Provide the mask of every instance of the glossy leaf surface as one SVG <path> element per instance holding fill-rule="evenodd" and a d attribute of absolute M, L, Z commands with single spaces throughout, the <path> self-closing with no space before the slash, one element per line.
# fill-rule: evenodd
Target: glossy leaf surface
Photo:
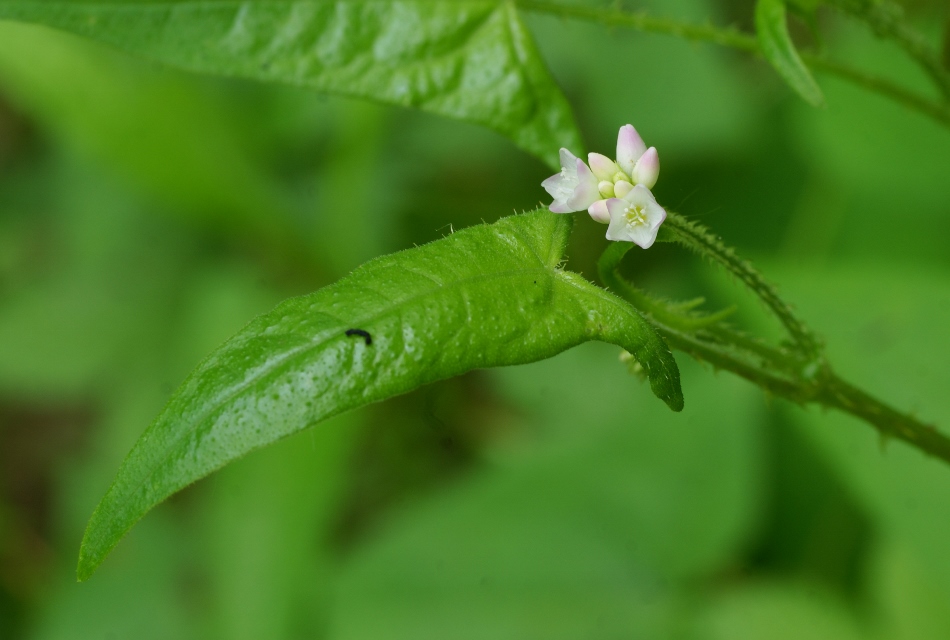
<path fill-rule="evenodd" d="M 757 35 L 763 55 L 785 81 L 800 97 L 813 106 L 821 106 L 825 103 L 823 93 L 798 54 L 787 28 L 787 14 L 784 0 L 757 0 L 755 11 L 755 20 Z"/>
<path fill-rule="evenodd" d="M 556 166 L 558 147 L 580 148 L 580 140 L 568 103 L 548 73 L 528 33 L 511 4 L 490 2 L 358 1 L 235 2 L 226 0 L 218 2 L 110 3 L 0 2 L 0 18 L 38 23 L 93 38 L 123 50 L 190 71 L 286 83 L 421 110 L 486 126 L 508 137 L 520 147 Z"/>
<path fill-rule="evenodd" d="M 253 321 L 210 356 L 186 380 L 132 450 L 89 523 L 80 554 L 79 578 L 87 578 L 126 531 L 153 506 L 178 490 L 248 452 L 349 409 L 409 391 L 421 385 L 478 368 L 528 363 L 550 357 L 590 339 L 616 344 L 631 352 L 643 366 L 655 394 L 675 410 L 683 408 L 678 369 L 665 343 L 631 306 L 574 274 L 558 269 L 572 220 L 543 210 L 467 229 L 428 245 L 375 259 L 337 283 L 306 296 L 291 299 Z"/>

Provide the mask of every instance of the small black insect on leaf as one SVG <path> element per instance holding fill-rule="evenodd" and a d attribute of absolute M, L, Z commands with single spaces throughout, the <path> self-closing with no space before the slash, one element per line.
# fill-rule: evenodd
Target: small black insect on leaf
<path fill-rule="evenodd" d="M 363 337 L 367 346 L 372 344 L 372 338 L 369 332 L 361 329 L 348 329 L 344 334 L 349 337 L 355 335 Z"/>

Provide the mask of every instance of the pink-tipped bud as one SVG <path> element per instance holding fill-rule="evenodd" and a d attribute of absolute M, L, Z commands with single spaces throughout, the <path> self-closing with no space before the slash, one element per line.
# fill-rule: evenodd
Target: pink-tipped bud
<path fill-rule="evenodd" d="M 649 189 L 653 188 L 658 179 L 660 169 L 658 153 L 655 147 L 650 147 L 640 158 L 635 165 L 632 174 L 632 178 L 636 184 L 640 184 Z"/>
<path fill-rule="evenodd" d="M 603 224 L 608 224 L 610 221 L 610 213 L 607 206 L 607 200 L 599 200 L 595 202 L 588 208 L 588 212 L 592 219 Z"/>
<path fill-rule="evenodd" d="M 646 147 L 642 139 L 633 126 L 628 124 L 620 128 L 617 144 L 617 162 L 622 170 L 628 175 L 632 175 L 635 164 L 646 151 Z"/>

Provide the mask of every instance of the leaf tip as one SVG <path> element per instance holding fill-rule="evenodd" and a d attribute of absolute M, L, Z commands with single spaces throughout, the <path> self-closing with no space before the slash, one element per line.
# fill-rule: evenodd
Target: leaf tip
<path fill-rule="evenodd" d="M 684 409 L 685 403 L 678 368 L 668 372 L 670 374 L 661 379 L 650 378 L 651 388 L 656 396 L 662 399 L 669 409 L 678 413 Z M 671 359 L 672 359 L 672 354 L 668 352 Z"/>
<path fill-rule="evenodd" d="M 108 554 L 117 543 L 119 539 L 112 539 L 110 544 L 108 534 L 104 535 L 102 529 L 102 522 L 99 516 L 103 505 L 102 501 L 92 515 L 86 527 L 80 546 L 76 571 L 77 581 L 81 583 L 89 579 L 98 569 Z"/>
<path fill-rule="evenodd" d="M 77 582 L 82 583 L 89 579 L 95 572 L 101 563 L 101 559 L 92 557 L 88 552 L 85 540 L 80 548 L 79 557 L 76 572 Z"/>
<path fill-rule="evenodd" d="M 666 403 L 671 410 L 678 413 L 683 411 L 685 404 L 684 397 L 680 389 L 678 393 L 673 396 L 666 399 Z"/>

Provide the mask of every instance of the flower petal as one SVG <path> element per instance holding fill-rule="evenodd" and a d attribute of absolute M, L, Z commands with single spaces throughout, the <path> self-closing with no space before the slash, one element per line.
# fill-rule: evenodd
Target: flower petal
<path fill-rule="evenodd" d="M 559 151 L 559 157 L 563 172 L 568 176 L 576 176 L 576 163 L 577 157 L 574 155 L 566 148 L 561 148 Z"/>
<path fill-rule="evenodd" d="M 646 151 L 646 147 L 642 139 L 633 126 L 628 124 L 620 128 L 617 144 L 617 162 L 622 170 L 628 175 L 632 175 L 635 164 Z"/>
<path fill-rule="evenodd" d="M 651 227 L 644 225 L 640 225 L 630 231 L 630 241 L 644 249 L 649 249 L 655 242 L 658 232 L 658 227 L 651 228 Z"/>
<path fill-rule="evenodd" d="M 567 184 L 573 182 L 562 173 L 558 173 L 544 180 L 541 185 L 551 196 L 557 198 L 560 190 L 566 188 Z M 569 189 L 573 190 L 573 184 Z"/>
<path fill-rule="evenodd" d="M 576 161 L 577 186 L 574 189 L 572 196 L 567 201 L 567 205 L 574 211 L 580 211 L 586 209 L 597 200 L 601 198 L 598 189 L 598 181 L 592 172 L 582 160 L 578 159 Z"/>
<path fill-rule="evenodd" d="M 611 217 L 607 205 L 608 200 L 604 199 L 595 202 L 588 208 L 588 212 L 592 219 L 603 224 L 609 224 Z"/>
<path fill-rule="evenodd" d="M 622 199 L 630 205 L 637 205 L 641 207 L 648 208 L 651 206 L 659 206 L 652 192 L 646 187 L 642 185 L 637 185 Z"/>
<path fill-rule="evenodd" d="M 552 208 L 552 211 L 559 212 L 563 212 L 572 211 L 572 209 L 566 208 L 570 199 L 575 193 L 578 182 L 576 177 L 566 177 L 563 172 L 550 177 L 541 184 L 549 194 L 553 197 L 554 201 L 553 207 L 555 203 L 564 210 L 562 211 Z"/>
<path fill-rule="evenodd" d="M 651 191 L 642 185 L 635 185 L 624 198 L 608 200 L 607 207 L 610 214 L 610 223 L 606 236 L 608 240 L 633 242 L 645 250 L 654 244 L 660 226 L 667 217 L 666 210 L 657 203 Z M 640 224 L 632 225 L 628 224 L 625 213 L 630 206 L 637 206 L 642 208 L 647 224 Z"/>
<path fill-rule="evenodd" d="M 649 189 L 653 188 L 657 181 L 660 169 L 658 153 L 655 147 L 651 147 L 639 158 L 634 167 L 631 175 L 635 183 L 642 185 Z"/>
<path fill-rule="evenodd" d="M 595 176 L 600 180 L 613 182 L 613 179 L 620 170 L 617 164 L 602 154 L 594 153 L 589 153 L 588 158 L 591 169 Z"/>
<path fill-rule="evenodd" d="M 609 226 L 606 233 L 606 239 L 614 241 L 631 241 L 629 234 L 629 229 L 624 214 L 629 205 L 628 203 L 620 199 L 614 198 L 606 201 L 606 206 L 610 215 L 610 219 Z"/>
<path fill-rule="evenodd" d="M 648 223 L 650 228 L 655 231 L 660 227 L 667 217 L 667 213 L 665 209 L 657 203 L 652 205 L 648 205 L 645 210 Z"/>

